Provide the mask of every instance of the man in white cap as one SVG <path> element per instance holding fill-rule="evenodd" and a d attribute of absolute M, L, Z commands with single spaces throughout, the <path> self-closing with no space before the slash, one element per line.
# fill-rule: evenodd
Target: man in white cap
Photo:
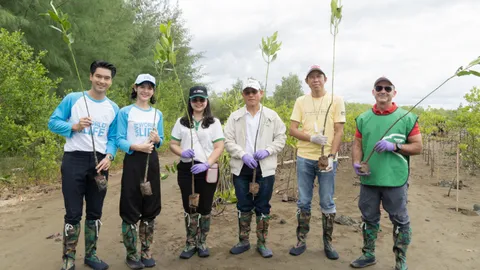
<path fill-rule="evenodd" d="M 358 205 L 362 215 L 363 247 L 361 256 L 350 264 L 355 268 L 362 268 L 376 263 L 375 252 L 375 243 L 379 229 L 381 216 L 380 205 L 386 210 L 393 225 L 393 236 L 394 242 L 393 249 L 396 261 L 395 270 L 407 270 L 406 253 L 411 240 L 411 234 L 410 221 L 407 209 L 407 195 L 409 171 L 409 156 L 422 153 L 422 137 L 418 125 L 416 115 L 398 107 L 392 100 L 397 92 L 392 82 L 387 77 L 380 77 L 375 82 L 372 94 L 377 102 L 373 107 L 356 118 L 356 132 L 352 152 L 353 166 L 356 174 L 360 176 L 361 184 L 359 201 Z M 365 160 L 372 150 L 376 151 L 368 161 L 369 167 L 369 173 L 362 170 L 361 162 Z M 379 137 L 396 121 L 404 115 L 383 138 Z"/>
<path fill-rule="evenodd" d="M 276 112 L 263 106 L 260 102 L 263 95 L 259 82 L 253 79 L 247 79 L 242 94 L 246 105 L 230 115 L 224 128 L 225 142 L 225 147 L 231 158 L 230 163 L 237 200 L 239 228 L 239 242 L 229 251 L 233 254 L 240 254 L 250 249 L 249 234 L 253 211 L 256 216 L 257 251 L 265 258 L 273 257 L 273 253 L 266 245 L 266 240 L 268 233 L 271 206 L 269 202 L 272 196 L 277 164 L 277 154 L 282 151 L 286 141 L 286 127 Z M 248 188 L 255 174 L 255 183 L 259 184 L 258 194 Z"/>
<path fill-rule="evenodd" d="M 332 237 L 336 207 L 333 199 L 334 195 L 335 179 L 337 164 L 337 158 L 342 138 L 344 124 L 346 120 L 344 100 L 338 96 L 333 96 L 327 92 L 324 86 L 327 80 L 326 75 L 318 65 L 314 65 L 307 71 L 305 80 L 311 89 L 311 93 L 300 97 L 296 100 L 291 117 L 290 134 L 299 140 L 297 156 L 297 177 L 299 194 L 297 215 L 298 225 L 296 230 L 297 238 L 297 244 L 290 250 L 290 254 L 296 256 L 302 254 L 306 249 L 306 238 L 310 228 L 311 206 L 315 178 L 318 178 L 320 205 L 322 216 L 324 252 L 329 259 L 335 260 L 340 257 L 332 245 Z M 319 169 L 318 162 L 322 154 L 328 157 L 328 166 L 324 169 Z"/>

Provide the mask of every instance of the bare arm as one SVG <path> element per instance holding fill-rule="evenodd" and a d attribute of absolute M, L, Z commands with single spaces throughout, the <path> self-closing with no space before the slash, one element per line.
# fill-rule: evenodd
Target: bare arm
<path fill-rule="evenodd" d="M 224 140 L 216 142 L 213 145 L 214 149 L 211 155 L 209 156 L 207 161 L 210 166 L 216 162 L 222 153 L 224 149 Z"/>
<path fill-rule="evenodd" d="M 360 164 L 360 161 L 361 163 L 363 157 L 362 144 L 362 139 L 360 138 L 354 137 L 354 139 L 352 149 L 352 160 L 353 164 Z"/>
<path fill-rule="evenodd" d="M 294 137 L 300 140 L 310 142 L 310 135 L 298 129 L 300 123 L 296 121 L 291 120 L 290 125 L 289 134 Z"/>
<path fill-rule="evenodd" d="M 340 147 L 342 139 L 344 127 L 344 123 L 342 122 L 337 122 L 339 123 L 334 123 L 334 136 L 331 148 L 331 154 L 336 154 L 338 151 Z"/>
<path fill-rule="evenodd" d="M 170 139 L 170 150 L 175 154 L 179 156 L 181 156 L 182 150 L 180 146 L 180 142 L 172 139 L 171 141 Z"/>
<path fill-rule="evenodd" d="M 408 136 L 407 143 L 402 145 L 400 150 L 399 153 L 409 156 L 410 155 L 417 155 L 421 153 L 423 148 L 422 139 L 422 138 L 421 134 L 420 134 L 409 137 Z"/>

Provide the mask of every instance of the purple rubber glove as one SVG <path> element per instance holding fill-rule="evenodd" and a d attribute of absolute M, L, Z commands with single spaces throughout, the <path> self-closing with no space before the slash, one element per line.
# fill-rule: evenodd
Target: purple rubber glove
<path fill-rule="evenodd" d="M 210 165 L 206 162 L 204 163 L 196 164 L 192 166 L 191 171 L 194 174 L 198 174 L 205 171 L 209 169 Z"/>
<path fill-rule="evenodd" d="M 196 155 L 195 154 L 193 149 L 188 149 L 186 150 L 181 153 L 181 157 L 184 158 L 192 158 Z"/>
<path fill-rule="evenodd" d="M 360 171 L 361 165 L 357 163 L 354 163 L 353 165 L 355 172 L 358 176 L 367 176 L 371 174 L 369 173 L 364 173 Z"/>
<path fill-rule="evenodd" d="M 271 154 L 266 150 L 259 150 L 255 152 L 253 156 L 255 160 L 261 160 L 269 156 Z"/>
<path fill-rule="evenodd" d="M 375 144 L 374 149 L 375 151 L 380 153 L 386 151 L 387 151 L 391 152 L 395 150 L 395 144 L 388 141 L 384 139 Z"/>
<path fill-rule="evenodd" d="M 257 167 L 258 165 L 257 161 L 249 154 L 245 154 L 244 156 L 243 154 L 242 161 L 251 169 L 253 169 Z"/>

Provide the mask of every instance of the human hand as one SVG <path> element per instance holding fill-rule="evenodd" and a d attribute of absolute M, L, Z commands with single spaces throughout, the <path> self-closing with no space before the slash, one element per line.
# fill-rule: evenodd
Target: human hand
<path fill-rule="evenodd" d="M 245 154 L 244 156 L 243 154 L 242 161 L 251 169 L 253 169 L 257 167 L 258 165 L 257 161 L 249 154 Z"/>
<path fill-rule="evenodd" d="M 256 160 L 261 160 L 269 156 L 271 154 L 266 150 L 259 150 L 254 153 L 253 158 Z"/>
<path fill-rule="evenodd" d="M 156 129 L 154 129 L 150 132 L 149 136 L 149 140 L 155 144 L 159 143 L 160 142 L 160 138 Z"/>
<path fill-rule="evenodd" d="M 193 149 L 188 149 L 186 150 L 181 153 L 181 157 L 186 158 L 192 158 L 196 155 L 195 154 Z"/>
<path fill-rule="evenodd" d="M 196 164 L 192 166 L 191 171 L 194 174 L 198 174 L 205 171 L 209 169 L 210 165 L 206 162 L 204 163 Z"/>
<path fill-rule="evenodd" d="M 366 176 L 370 175 L 370 172 L 366 173 L 360 171 L 361 166 L 362 165 L 358 163 L 354 163 L 353 165 L 355 172 L 358 176 Z"/>
<path fill-rule="evenodd" d="M 101 160 L 95 168 L 96 169 L 98 174 L 103 170 L 105 171 L 108 170 L 111 165 L 111 160 L 106 156 L 105 158 Z"/>
<path fill-rule="evenodd" d="M 311 135 L 310 140 L 310 142 L 321 145 L 326 145 L 328 141 L 328 137 L 321 134 L 317 134 L 315 135 Z"/>
<path fill-rule="evenodd" d="M 152 152 L 154 147 L 152 142 L 146 142 L 142 144 L 137 144 L 135 150 L 138 151 L 143 152 L 149 154 Z"/>
<path fill-rule="evenodd" d="M 384 139 L 375 144 L 374 149 L 375 151 L 380 153 L 385 151 L 389 151 L 390 152 L 395 150 L 395 144 L 388 141 Z"/>
<path fill-rule="evenodd" d="M 93 122 L 91 117 L 82 117 L 84 118 L 80 118 L 78 123 L 73 125 L 72 128 L 72 130 L 78 132 L 83 130 L 88 127 L 90 127 Z"/>
<path fill-rule="evenodd" d="M 333 170 L 333 165 L 334 159 L 333 157 L 329 157 L 328 160 L 328 165 L 325 169 L 325 170 L 320 171 L 322 172 L 329 172 Z"/>

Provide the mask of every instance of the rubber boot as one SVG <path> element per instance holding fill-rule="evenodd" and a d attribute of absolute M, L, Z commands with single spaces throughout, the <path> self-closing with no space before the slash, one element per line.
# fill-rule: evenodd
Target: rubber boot
<path fill-rule="evenodd" d="M 253 212 L 252 211 L 248 212 L 241 212 L 239 211 L 238 221 L 239 227 L 239 241 L 235 246 L 230 249 L 230 253 L 235 255 L 240 254 L 250 249 L 249 235 L 250 233 L 251 227 L 251 222 L 253 214 Z"/>
<path fill-rule="evenodd" d="M 149 222 L 145 221 L 140 221 L 139 232 L 141 244 L 141 261 L 145 267 L 150 268 L 155 266 L 157 262 L 153 259 L 152 254 L 150 247 L 153 242 L 154 229 L 155 221 L 153 220 Z"/>
<path fill-rule="evenodd" d="M 62 266 L 61 270 L 75 270 L 75 264 L 76 248 L 81 228 L 80 224 L 72 225 L 67 223 L 64 225 L 63 238 L 63 245 Z"/>
<path fill-rule="evenodd" d="M 125 245 L 127 255 L 126 256 L 125 262 L 130 269 L 141 269 L 145 266 L 140 262 L 140 257 L 137 251 L 137 228 L 135 224 L 128 224 L 123 221 L 122 224 L 122 232 L 124 247 Z"/>
<path fill-rule="evenodd" d="M 196 244 L 197 243 L 198 229 L 199 218 L 200 218 L 199 214 L 197 213 L 192 214 L 184 213 L 185 220 L 186 234 L 186 244 L 183 250 L 180 255 L 180 258 L 184 259 L 188 259 L 192 257 L 197 251 Z"/>
<path fill-rule="evenodd" d="M 267 215 L 261 214 L 261 216 L 256 216 L 257 228 L 256 226 L 257 242 L 257 250 L 261 255 L 264 258 L 269 258 L 273 256 L 272 250 L 267 247 L 266 244 L 266 240 L 268 236 L 269 223 L 270 217 L 267 213 Z"/>
<path fill-rule="evenodd" d="M 210 228 L 211 219 L 211 215 L 210 214 L 208 215 L 202 215 L 200 218 L 199 231 L 198 244 L 197 242 L 198 256 L 201 257 L 207 257 L 210 255 L 208 247 L 206 241 Z"/>
<path fill-rule="evenodd" d="M 97 257 L 96 251 L 97 247 L 97 242 L 99 234 L 101 224 L 100 220 L 85 220 L 85 256 L 84 263 L 91 268 L 95 270 L 105 270 L 109 268 L 108 264 L 107 264 Z"/>
<path fill-rule="evenodd" d="M 297 239 L 297 244 L 293 247 L 291 248 L 289 253 L 292 255 L 297 256 L 302 254 L 306 249 L 306 240 L 310 227 L 311 212 L 309 211 L 301 211 L 300 208 L 297 212 L 297 219 L 298 223 L 296 231 Z"/>
<path fill-rule="evenodd" d="M 393 238 L 394 242 L 393 251 L 395 254 L 395 260 L 396 262 L 395 266 L 395 270 L 407 270 L 408 268 L 406 260 L 406 256 L 408 245 L 410 244 L 411 240 L 412 233 L 411 229 L 408 225 L 403 227 L 400 227 L 395 225 L 393 229 Z"/>
<path fill-rule="evenodd" d="M 332 245 L 332 239 L 333 229 L 334 225 L 335 213 L 327 214 L 322 213 L 323 236 L 324 250 L 324 251 L 328 259 L 335 260 L 336 260 L 340 257 Z"/>
<path fill-rule="evenodd" d="M 362 256 L 354 261 L 350 263 L 353 268 L 363 268 L 372 265 L 376 264 L 375 251 L 375 243 L 379 229 L 379 224 L 363 223 L 362 227 L 363 241 Z"/>

